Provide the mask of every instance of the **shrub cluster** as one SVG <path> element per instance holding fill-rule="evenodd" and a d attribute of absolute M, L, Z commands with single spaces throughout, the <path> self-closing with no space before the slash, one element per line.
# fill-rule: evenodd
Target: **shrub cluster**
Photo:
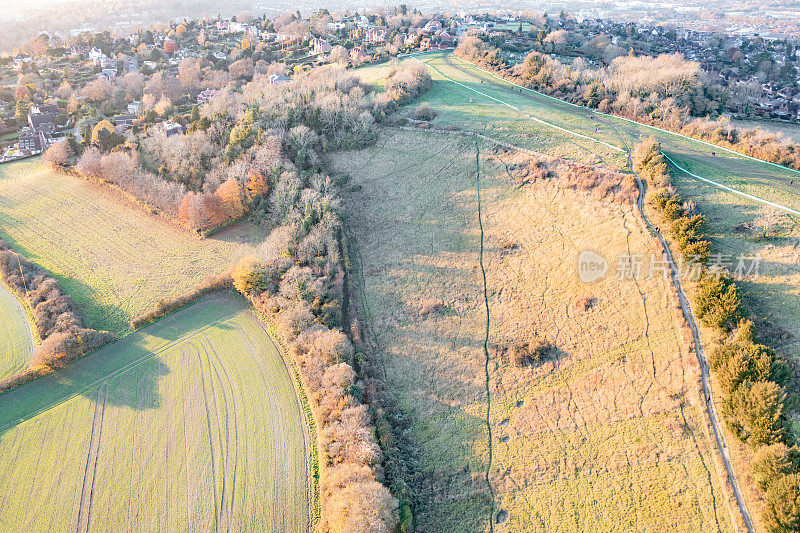
<path fill-rule="evenodd" d="M 495 154 L 505 166 L 511 178 L 520 185 L 528 183 L 535 183 L 543 180 L 552 182 L 565 189 L 574 189 L 590 193 L 599 199 L 615 202 L 629 204 L 634 203 L 639 194 L 633 176 L 611 169 L 583 164 L 558 158 L 550 160 L 526 155 L 516 155 L 510 150 L 503 148 L 497 148 Z"/>
<path fill-rule="evenodd" d="M 496 348 L 500 352 L 501 360 L 506 361 L 516 367 L 535 366 L 547 359 L 549 353 L 553 347 L 551 343 L 539 338 L 533 338 L 532 340 L 513 343 L 506 346 L 500 346 Z"/>
<path fill-rule="evenodd" d="M 23 295 L 33 312 L 33 318 L 41 343 L 32 354 L 28 369 L 21 374 L 0 382 L 0 392 L 7 390 L 101 347 L 114 339 L 113 335 L 107 332 L 84 328 L 80 317 L 71 298 L 62 291 L 58 283 L 40 268 L 17 253 L 10 250 L 4 243 L 0 242 L 0 278 L 17 293 Z"/>
<path fill-rule="evenodd" d="M 412 59 L 401 64 L 394 64 L 386 77 L 384 94 L 386 99 L 399 105 L 405 104 L 411 101 L 429 89 L 432 83 L 432 79 L 426 66 L 416 59 Z"/>
<path fill-rule="evenodd" d="M 743 319 L 735 330 L 712 351 L 708 361 L 723 391 L 722 411 L 729 429 L 755 451 L 751 466 L 753 478 L 758 488 L 765 492 L 764 522 L 768 531 L 795 531 L 800 523 L 800 459 L 800 450 L 792 443 L 787 416 L 788 406 L 791 400 L 786 389 L 791 385 L 792 375 L 787 362 L 777 353 L 768 347 L 754 342 L 753 322 Z"/>
<path fill-rule="evenodd" d="M 729 148 L 744 154 L 760 159 L 796 169 L 800 169 L 800 146 L 796 143 L 780 134 L 765 131 L 759 128 L 746 129 L 733 126 L 728 117 L 721 117 L 715 120 L 700 118 L 694 120 L 683 127 L 679 133 L 698 139 L 704 140 L 723 147 Z"/>
<path fill-rule="evenodd" d="M 424 102 L 414 110 L 412 115 L 415 120 L 426 121 L 431 121 L 435 118 L 436 114 L 435 110 L 431 107 L 429 103 Z"/>
<path fill-rule="evenodd" d="M 765 492 L 764 522 L 769 531 L 795 531 L 800 521 L 800 451 L 789 445 L 787 410 L 790 400 L 787 390 L 792 377 L 788 364 L 778 353 L 768 347 L 755 342 L 753 321 L 746 320 L 738 287 L 727 272 L 705 269 L 711 243 L 703 238 L 702 230 L 705 220 L 701 215 L 689 215 L 686 206 L 670 185 L 669 174 L 658 144 L 650 138 L 635 148 L 633 155 L 634 169 L 656 187 L 649 200 L 667 223 L 678 247 L 686 255 L 694 254 L 701 273 L 694 296 L 694 312 L 702 323 L 718 332 L 722 339 L 709 355 L 709 364 L 722 391 L 722 413 L 726 424 L 734 435 L 753 449 L 752 474 L 758 488 Z"/>
<path fill-rule="evenodd" d="M 711 252 L 711 244 L 704 234 L 707 224 L 706 218 L 701 214 L 692 214 L 693 205 L 683 200 L 670 184 L 668 168 L 664 157 L 660 151 L 660 145 L 654 138 L 650 138 L 636 146 L 632 156 L 633 168 L 642 178 L 647 180 L 651 193 L 649 197 L 650 202 L 660 214 L 684 259 L 688 263 L 705 264 Z"/>

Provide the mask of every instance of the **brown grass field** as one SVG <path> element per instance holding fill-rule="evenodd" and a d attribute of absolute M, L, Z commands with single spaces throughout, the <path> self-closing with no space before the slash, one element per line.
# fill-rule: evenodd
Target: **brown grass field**
<path fill-rule="evenodd" d="M 657 254 L 657 246 L 636 215 L 633 206 L 601 200 L 593 193 L 564 188 L 548 180 L 516 188 L 505 171 L 510 154 L 494 157 L 491 145 L 481 144 L 482 199 L 489 322 L 489 422 L 492 428 L 493 458 L 489 476 L 496 495 L 494 522 L 496 531 L 590 531 L 613 530 L 676 531 L 728 531 L 733 529 L 730 503 L 698 398 L 698 372 L 669 282 L 660 276 L 632 281 L 615 278 L 615 258 L 621 254 Z M 373 354 L 389 390 L 411 426 L 405 435 L 417 457 L 419 472 L 407 479 L 415 488 L 417 524 L 422 531 L 488 531 L 490 495 L 483 476 L 488 463 L 487 396 L 483 346 L 486 318 L 481 272 L 474 141 L 466 138 L 417 132 L 382 131 L 377 146 L 334 156 L 335 168 L 352 176 L 346 204 L 347 225 L 361 258 L 353 274 L 360 291 L 360 314 L 374 329 Z M 584 250 L 594 250 L 609 262 L 609 273 L 591 285 L 580 281 L 576 273 L 577 255 Z M 519 367 L 506 358 L 510 344 L 550 342 L 543 362 Z"/>
<path fill-rule="evenodd" d="M 54 275 L 78 306 L 88 327 L 124 334 L 130 331 L 128 324 L 130 318 L 150 308 L 161 298 L 167 299 L 194 287 L 207 276 L 221 272 L 263 238 L 263 232 L 248 224 L 239 224 L 226 229 L 210 238 L 204 239 L 166 222 L 163 218 L 145 213 L 142 209 L 102 186 L 54 171 L 37 159 L 0 165 L 0 237 L 10 246 Z"/>

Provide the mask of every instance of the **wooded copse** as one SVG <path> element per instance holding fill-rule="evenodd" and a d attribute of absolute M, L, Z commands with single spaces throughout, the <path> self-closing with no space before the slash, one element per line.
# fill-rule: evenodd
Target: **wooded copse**
<path fill-rule="evenodd" d="M 691 213 L 691 206 L 684 202 L 671 185 L 668 167 L 657 142 L 651 138 L 637 146 L 633 153 L 634 168 L 652 189 L 648 199 L 665 222 L 680 252 L 702 269 L 695 291 L 693 309 L 700 321 L 717 332 L 718 338 L 709 355 L 709 364 L 722 391 L 722 415 L 731 432 L 753 450 L 752 474 L 759 489 L 765 492 L 764 522 L 769 531 L 792 531 L 800 521 L 800 510 L 795 503 L 800 500 L 800 451 L 790 440 L 788 409 L 793 400 L 788 392 L 793 376 L 788 364 L 776 350 L 755 342 L 754 322 L 747 320 L 739 289 L 728 272 L 705 267 L 712 246 L 703 233 L 706 222 L 704 215 Z"/>
<path fill-rule="evenodd" d="M 757 128 L 746 129 L 733 126 L 727 117 L 706 118 L 719 113 L 721 95 L 707 85 L 705 74 L 696 62 L 689 61 L 679 54 L 664 54 L 657 56 L 619 56 L 610 61 L 609 65 L 591 68 L 579 57 L 574 65 L 566 65 L 549 55 L 532 50 L 520 64 L 512 65 L 503 59 L 500 50 L 477 36 L 465 35 L 454 52 L 458 56 L 513 82 L 560 99 L 713 143 L 754 157 L 800 170 L 800 145 L 778 134 L 770 133 Z"/>
<path fill-rule="evenodd" d="M 238 85 L 233 81 L 209 102 L 186 116 L 174 117 L 176 122 L 185 124 L 188 133 L 167 136 L 154 128 L 138 140 L 118 145 L 107 153 L 95 145 L 85 148 L 75 167 L 82 175 L 112 183 L 153 208 L 195 230 L 208 230 L 240 217 L 249 210 L 262 219 L 266 214 L 266 197 L 273 192 L 278 195 L 286 191 L 278 183 L 292 181 L 290 176 L 279 179 L 281 174 L 318 167 L 320 155 L 330 150 L 362 146 L 375 139 L 373 111 L 378 107 L 368 96 L 370 89 L 339 67 L 328 66 L 297 75 L 289 84 L 273 85 L 265 74 L 256 74 L 251 81 Z M 417 74 L 404 75 L 413 68 L 405 65 L 398 69 L 397 76 L 413 82 Z M 275 206 L 291 202 L 291 198 L 275 198 Z M 413 84 L 403 90 L 413 90 Z"/>
<path fill-rule="evenodd" d="M 33 321 L 41 341 L 32 354 L 28 368 L 19 374 L 0 381 L 0 393 L 11 389 L 97 349 L 115 339 L 111 333 L 84 328 L 82 324 L 82 320 L 70 296 L 64 293 L 58 282 L 39 267 L 19 254 L 9 249 L 7 245 L 0 240 L 0 276 L 4 282 L 26 301 L 33 313 Z"/>

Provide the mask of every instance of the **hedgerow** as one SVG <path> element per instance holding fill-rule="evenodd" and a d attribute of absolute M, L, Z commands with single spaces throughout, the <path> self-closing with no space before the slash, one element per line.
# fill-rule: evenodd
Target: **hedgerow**
<path fill-rule="evenodd" d="M 70 296 L 64 293 L 57 281 L 49 276 L 45 271 L 19 254 L 10 249 L 0 240 L 0 278 L 15 291 L 24 297 L 33 311 L 33 318 L 41 343 L 33 352 L 27 369 L 18 374 L 0 382 L 0 392 L 5 392 L 97 349 L 115 339 L 112 333 L 84 328 L 79 314 Z"/>
<path fill-rule="evenodd" d="M 709 355 L 709 365 L 722 391 L 722 413 L 726 424 L 733 434 L 753 450 L 752 475 L 757 487 L 765 492 L 766 504 L 763 515 L 765 526 L 771 531 L 794 531 L 800 523 L 800 464 L 798 450 L 792 444 L 787 413 L 789 404 L 793 401 L 788 392 L 793 377 L 788 364 L 777 351 L 755 342 L 754 323 L 747 319 L 739 288 L 727 272 L 718 268 L 706 268 L 711 247 L 703 232 L 707 223 L 702 215 L 689 213 L 686 204 L 670 185 L 669 173 L 658 143 L 650 139 L 636 147 L 633 153 L 634 169 L 656 187 L 648 199 L 666 224 L 679 250 L 686 255 L 693 254 L 692 260 L 702 269 L 696 286 L 693 309 L 696 316 L 702 323 L 717 332 L 719 340 Z"/>

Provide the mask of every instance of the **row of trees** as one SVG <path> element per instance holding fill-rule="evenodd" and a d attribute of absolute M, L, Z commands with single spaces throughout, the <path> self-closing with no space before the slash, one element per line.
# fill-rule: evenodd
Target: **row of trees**
<path fill-rule="evenodd" d="M 455 52 L 459 57 L 476 63 L 512 81 L 564 100 L 660 127 L 735 150 L 748 155 L 800 170 L 800 146 L 782 136 L 757 129 L 734 128 L 726 117 L 715 120 L 700 118 L 720 111 L 720 98 L 707 83 L 707 77 L 696 62 L 687 61 L 679 54 L 664 54 L 657 56 L 619 56 L 610 61 L 607 67 L 590 68 L 582 58 L 578 58 L 573 65 L 565 65 L 555 58 L 536 51 L 530 52 L 522 62 L 513 66 L 504 60 L 500 50 L 475 35 L 463 37 Z"/>
<path fill-rule="evenodd" d="M 398 502 L 383 483 L 383 454 L 376 438 L 373 415 L 367 403 L 367 388 L 358 373 L 359 359 L 347 334 L 343 311 L 345 276 L 342 259 L 339 183 L 324 172 L 323 153 L 337 148 L 361 146 L 374 140 L 372 107 L 365 95 L 368 88 L 339 68 L 315 69 L 281 86 L 274 86 L 258 75 L 242 88 L 242 95 L 226 94 L 202 110 L 205 116 L 230 134 L 219 136 L 225 161 L 212 175 L 249 175 L 244 195 L 256 188 L 264 192 L 249 205 L 254 216 L 273 229 L 268 237 L 251 256 L 242 259 L 230 270 L 234 287 L 248 297 L 259 311 L 275 323 L 283 340 L 287 343 L 309 398 L 319 432 L 321 448 L 321 531 L 394 531 L 399 522 Z"/>
<path fill-rule="evenodd" d="M 705 264 L 711 252 L 711 243 L 706 237 L 707 220 L 703 214 L 694 213 L 694 203 L 685 202 L 670 185 L 666 161 L 660 151 L 660 146 L 655 139 L 649 138 L 635 147 L 633 155 L 634 169 L 650 185 L 652 192 L 648 200 L 661 215 L 677 245 L 679 251 L 688 263 Z"/>
<path fill-rule="evenodd" d="M 90 147 L 83 152 L 76 165 L 76 170 L 87 177 L 108 182 L 118 187 L 145 204 L 162 212 L 171 217 L 176 217 L 181 203 L 187 192 L 186 187 L 182 184 L 165 180 L 154 174 L 146 171 L 139 166 L 137 154 L 125 151 L 118 151 L 107 154 L 103 154 L 98 148 Z"/>
<path fill-rule="evenodd" d="M 254 255 L 240 260 L 232 269 L 233 285 L 251 300 L 257 309 L 277 325 L 281 338 L 290 344 L 290 351 L 309 397 L 319 431 L 322 450 L 322 520 L 319 526 L 320 531 L 392 531 L 398 523 L 398 502 L 382 483 L 382 453 L 375 437 L 372 415 L 364 400 L 364 387 L 355 370 L 356 360 L 352 344 L 341 330 L 344 277 L 339 242 L 340 229 L 338 189 L 329 176 L 295 168 L 285 162 L 275 183 L 270 202 L 273 219 L 278 224 Z"/>
<path fill-rule="evenodd" d="M 792 168 L 800 170 L 800 146 L 793 141 L 786 138 L 781 134 L 767 132 L 759 128 L 746 129 L 733 126 L 728 117 L 721 117 L 715 120 L 699 118 L 689 123 L 680 130 L 682 134 L 735 150 L 744 154 Z"/>
<path fill-rule="evenodd" d="M 82 324 L 82 320 L 70 296 L 64 293 L 57 281 L 36 265 L 10 249 L 0 240 L 0 279 L 25 299 L 33 313 L 33 319 L 37 333 L 42 342 L 35 350 L 30 359 L 28 369 L 17 375 L 0 382 L 0 392 L 10 389 L 92 351 L 114 340 L 114 336 L 107 332 L 84 328 Z"/>
<path fill-rule="evenodd" d="M 702 274 L 697 284 L 694 299 L 694 312 L 703 324 L 715 330 L 721 336 L 709 357 L 709 364 L 722 391 L 722 411 L 725 422 L 735 436 L 755 451 L 751 472 L 757 485 L 765 494 L 764 522 L 769 531 L 796 531 L 800 520 L 800 450 L 788 446 L 791 442 L 787 414 L 789 399 L 787 388 L 793 377 L 786 362 L 775 350 L 755 342 L 753 322 L 745 319 L 745 312 L 738 287 L 726 272 L 709 270 L 704 267 L 711 245 L 702 232 L 705 222 L 703 215 L 688 213 L 690 209 L 671 186 L 668 169 L 657 142 L 650 139 L 636 147 L 633 154 L 634 169 L 655 189 L 651 194 L 651 203 L 670 226 L 670 232 L 682 252 L 695 254 L 694 261 L 701 266 Z"/>

